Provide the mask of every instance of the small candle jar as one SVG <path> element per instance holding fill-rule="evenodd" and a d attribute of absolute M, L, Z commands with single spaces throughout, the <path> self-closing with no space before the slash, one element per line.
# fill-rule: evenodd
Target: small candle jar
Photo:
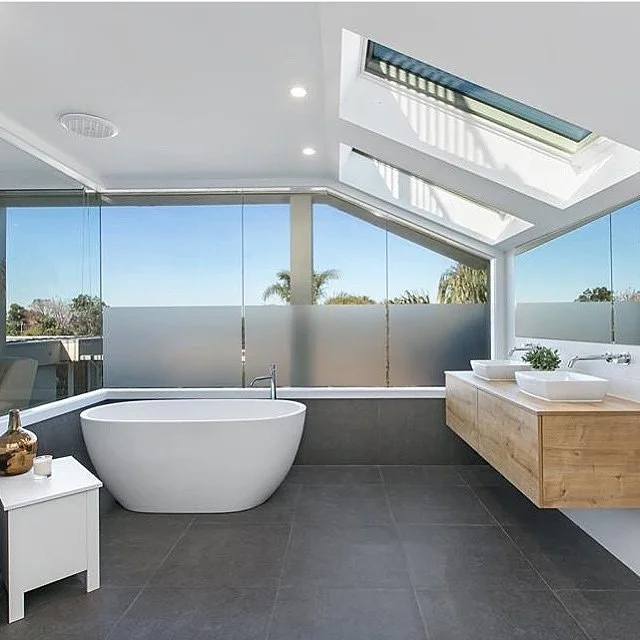
<path fill-rule="evenodd" d="M 33 462 L 33 469 L 35 477 L 50 477 L 52 474 L 52 455 L 43 455 L 35 458 Z"/>

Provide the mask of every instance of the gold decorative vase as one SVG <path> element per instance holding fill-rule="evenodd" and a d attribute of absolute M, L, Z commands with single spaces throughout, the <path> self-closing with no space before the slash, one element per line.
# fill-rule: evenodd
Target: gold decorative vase
<path fill-rule="evenodd" d="M 8 430 L 0 436 L 0 475 L 8 476 L 26 473 L 31 469 L 37 452 L 37 435 L 21 427 L 20 413 L 16 408 L 9 411 Z"/>

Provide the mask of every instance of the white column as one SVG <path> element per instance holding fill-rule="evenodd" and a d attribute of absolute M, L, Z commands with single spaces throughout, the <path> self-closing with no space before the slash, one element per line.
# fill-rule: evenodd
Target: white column
<path fill-rule="evenodd" d="M 491 345 L 491 358 L 496 359 L 505 358 L 508 347 L 507 334 L 507 311 L 508 307 L 507 294 L 507 281 L 508 277 L 507 272 L 507 261 L 505 253 L 490 260 L 490 289 Z"/>
<path fill-rule="evenodd" d="M 310 195 L 302 194 L 298 195 L 292 195 L 290 203 L 290 245 L 291 255 L 290 259 L 291 285 L 291 305 L 308 305 L 312 303 L 313 248 L 312 225 L 312 201 Z"/>

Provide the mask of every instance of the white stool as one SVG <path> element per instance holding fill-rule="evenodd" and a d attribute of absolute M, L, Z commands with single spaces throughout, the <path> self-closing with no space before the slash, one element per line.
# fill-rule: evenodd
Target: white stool
<path fill-rule="evenodd" d="M 8 595 L 8 622 L 12 622 L 24 618 L 24 593 L 44 585 L 78 573 L 86 571 L 86 592 L 99 588 L 99 504 L 98 489 L 103 485 L 97 478 L 71 456 L 52 460 L 52 477 L 38 479 L 32 471 L 18 476 L 0 478 L 0 500 L 3 510 L 3 538 L 2 571 Z"/>

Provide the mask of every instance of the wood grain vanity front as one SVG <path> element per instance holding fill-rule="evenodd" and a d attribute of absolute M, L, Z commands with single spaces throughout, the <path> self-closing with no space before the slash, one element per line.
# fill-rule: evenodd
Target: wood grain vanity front
<path fill-rule="evenodd" d="M 478 437 L 476 421 L 477 411 L 477 396 L 476 389 L 470 385 L 455 378 L 450 378 L 447 383 L 446 422 L 455 432 L 473 448 L 477 450 L 478 444 Z"/>
<path fill-rule="evenodd" d="M 483 457 L 521 491 L 536 503 L 540 500 L 539 481 L 539 421 L 537 416 L 514 405 L 503 401 L 483 391 L 477 391 L 478 415 L 477 424 L 479 451 Z"/>
<path fill-rule="evenodd" d="M 483 381 L 469 372 L 446 372 L 447 424 L 514 485 L 540 507 L 640 507 L 640 404 L 607 396 L 602 403 L 557 404 L 535 399 L 521 393 L 514 381 Z"/>

